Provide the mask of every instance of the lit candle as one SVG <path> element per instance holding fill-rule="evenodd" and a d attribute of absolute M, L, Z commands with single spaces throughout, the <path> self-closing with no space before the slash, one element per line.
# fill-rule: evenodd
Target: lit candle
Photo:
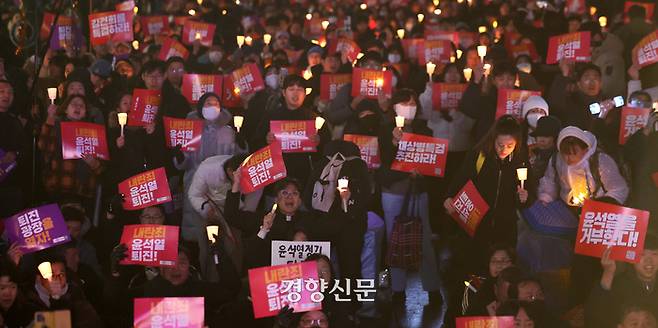
<path fill-rule="evenodd" d="M 343 177 L 343 178 L 338 179 L 338 190 L 341 191 L 347 190 L 349 182 L 347 178 Z M 342 206 L 345 213 L 347 213 L 347 199 L 342 199 Z"/>
<path fill-rule="evenodd" d="M 326 43 L 326 39 L 325 41 L 324 39 L 320 41 L 320 45 L 321 47 L 325 47 Z"/>
<path fill-rule="evenodd" d="M 275 213 L 277 209 L 277 205 L 275 202 L 273 205 L 270 213 Z"/>
<path fill-rule="evenodd" d="M 399 29 L 397 29 L 397 36 L 400 38 L 398 39 L 403 39 L 405 34 L 405 30 L 401 28 Z"/>
<path fill-rule="evenodd" d="M 53 275 L 51 263 L 49 262 L 43 262 L 37 266 L 40 273 L 43 278 L 50 281 L 51 280 Z"/>
<path fill-rule="evenodd" d="M 429 63 L 426 63 L 426 70 L 427 74 L 431 77 L 434 73 L 436 66 L 437 65 L 431 62 L 427 62 Z"/>
<path fill-rule="evenodd" d="M 124 134 L 124 127 L 127 123 L 128 114 L 126 113 L 117 113 L 118 119 L 118 124 L 120 125 L 121 129 L 121 136 L 125 135 Z"/>
<path fill-rule="evenodd" d="M 133 41 L 132 42 L 132 46 L 134 50 L 138 50 L 139 48 L 139 41 L 135 40 Z"/>
<path fill-rule="evenodd" d="M 51 104 L 54 104 L 54 102 L 57 96 L 57 88 L 48 88 L 47 90 L 49 99 L 51 100 Z"/>
<path fill-rule="evenodd" d="M 442 10 L 437 8 L 437 9 L 434 10 L 434 14 L 436 15 L 440 15 L 442 12 Z"/>
<path fill-rule="evenodd" d="M 462 50 L 458 49 L 456 51 L 457 59 L 460 59 L 462 55 L 463 51 L 462 53 Z"/>
<path fill-rule="evenodd" d="M 487 53 L 487 46 L 483 45 L 478 45 L 477 48 L 478 56 L 480 57 L 482 62 L 484 61 L 484 57 L 486 57 Z"/>
<path fill-rule="evenodd" d="M 242 116 L 234 116 L 233 121 L 235 126 L 237 130 L 237 132 L 240 132 L 240 128 L 242 127 L 244 121 L 244 117 Z"/>
<path fill-rule="evenodd" d="M 329 25 L 330 24 L 328 20 L 325 20 L 321 22 L 321 23 L 323 30 L 326 30 Z"/>
<path fill-rule="evenodd" d="M 472 69 L 470 68 L 464 68 L 463 71 L 464 76 L 467 82 L 469 82 L 472 76 Z"/>
<path fill-rule="evenodd" d="M 318 40 L 314 39 L 312 39 L 311 42 L 312 43 L 316 45 L 319 45 L 320 43 Z"/>
<path fill-rule="evenodd" d="M 307 69 L 303 71 L 303 77 L 306 81 L 307 80 L 311 79 L 313 75 L 311 71 L 308 69 Z"/>
<path fill-rule="evenodd" d="M 319 131 L 323 126 L 325 122 L 325 119 L 319 116 L 315 118 L 315 129 Z"/>
<path fill-rule="evenodd" d="M 245 39 L 245 43 L 249 46 L 251 46 L 253 41 L 253 38 L 250 36 L 246 36 Z"/>
<path fill-rule="evenodd" d="M 479 26 L 478 29 L 479 33 L 483 33 L 487 32 L 487 27 L 485 26 Z"/>
<path fill-rule="evenodd" d="M 475 293 L 477 293 L 477 289 L 474 288 L 468 281 L 464 281 L 465 286 L 469 288 L 469 289 Z"/>
<path fill-rule="evenodd" d="M 418 15 L 417 13 L 417 18 L 419 23 L 422 23 L 424 19 L 424 14 L 420 13 Z"/>
<path fill-rule="evenodd" d="M 357 60 L 362 58 L 362 57 L 365 55 L 361 52 L 357 54 L 356 58 Z"/>
<path fill-rule="evenodd" d="M 305 15 L 306 19 L 310 21 L 312 19 L 312 15 L 313 14 L 309 13 Z"/>
<path fill-rule="evenodd" d="M 239 95 L 240 93 L 240 89 L 239 87 L 235 87 L 233 90 L 233 91 L 235 95 Z"/>
<path fill-rule="evenodd" d="M 600 25 L 602 28 L 607 26 L 607 17 L 603 16 L 600 16 L 598 20 Z"/>
<path fill-rule="evenodd" d="M 360 5 L 360 9 L 362 10 L 366 10 L 367 8 L 367 4 L 363 3 Z"/>
<path fill-rule="evenodd" d="M 438 6 L 439 6 L 440 0 L 433 0 L 433 3 L 435 7 Z"/>
<path fill-rule="evenodd" d="M 403 116 L 397 116 L 395 117 L 395 121 L 396 127 L 397 127 L 401 129 L 404 127 L 405 119 Z"/>
<path fill-rule="evenodd" d="M 202 36 L 201 38 L 201 34 L 200 32 L 196 32 L 195 35 L 195 40 L 201 40 Z"/>
<path fill-rule="evenodd" d="M 217 241 L 216 240 L 215 236 L 218 236 L 219 234 L 219 226 L 215 225 L 210 225 L 212 226 L 207 226 L 206 228 L 208 240 L 213 244 Z"/>
<path fill-rule="evenodd" d="M 597 8 L 593 6 L 592 5 L 589 9 L 590 13 L 590 16 L 594 16 L 596 14 L 597 10 Z"/>
<path fill-rule="evenodd" d="M 518 179 L 521 183 L 521 188 L 524 189 L 524 181 L 528 180 L 527 179 L 528 168 L 518 168 L 516 169 L 517 173 L 517 177 Z"/>
<path fill-rule="evenodd" d="M 454 63 L 456 61 L 456 57 L 455 56 L 451 56 L 450 59 L 450 63 Z"/>
<path fill-rule="evenodd" d="M 203 4 L 203 0 L 197 0 L 198 5 L 202 5 Z"/>
<path fill-rule="evenodd" d="M 136 15 L 138 13 L 139 9 L 136 5 L 133 9 L 134 14 Z"/>
<path fill-rule="evenodd" d="M 498 23 L 497 20 L 495 20 L 492 22 L 492 26 L 494 29 L 498 27 Z"/>
<path fill-rule="evenodd" d="M 241 35 L 238 35 L 236 38 L 238 46 L 241 48 L 243 45 L 245 41 L 245 36 Z"/>
<path fill-rule="evenodd" d="M 484 69 L 484 75 L 487 76 L 490 74 L 491 66 L 490 64 L 486 63 L 486 65 L 485 63 L 483 67 Z"/>
<path fill-rule="evenodd" d="M 312 88 L 305 88 L 305 94 L 308 95 L 312 92 Z"/>
<path fill-rule="evenodd" d="M 266 45 L 269 45 L 270 42 L 272 37 L 270 34 L 264 34 L 263 36 L 263 40 Z"/>
<path fill-rule="evenodd" d="M 188 12 L 189 15 L 194 16 L 196 13 L 197 12 L 193 9 L 190 9 Z"/>

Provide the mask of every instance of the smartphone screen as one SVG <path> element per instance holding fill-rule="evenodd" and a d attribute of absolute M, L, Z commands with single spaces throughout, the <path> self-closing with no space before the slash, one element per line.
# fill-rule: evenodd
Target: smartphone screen
<path fill-rule="evenodd" d="M 547 7 L 548 5 L 547 1 L 536 1 L 536 4 L 538 8 L 542 9 Z"/>
<path fill-rule="evenodd" d="M 620 107 L 624 105 L 624 100 L 623 96 L 617 96 L 613 98 L 613 99 L 615 106 L 616 107 Z"/>
<path fill-rule="evenodd" d="M 601 106 L 597 103 L 593 103 L 589 105 L 589 108 L 592 115 L 597 115 L 601 113 Z"/>

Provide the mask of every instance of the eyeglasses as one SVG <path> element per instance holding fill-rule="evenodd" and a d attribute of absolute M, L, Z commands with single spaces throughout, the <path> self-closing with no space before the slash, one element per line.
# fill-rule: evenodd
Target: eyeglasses
<path fill-rule="evenodd" d="M 314 325 L 322 327 L 328 327 L 328 320 L 324 319 L 302 319 L 300 322 L 301 326 L 304 327 L 311 327 Z"/>

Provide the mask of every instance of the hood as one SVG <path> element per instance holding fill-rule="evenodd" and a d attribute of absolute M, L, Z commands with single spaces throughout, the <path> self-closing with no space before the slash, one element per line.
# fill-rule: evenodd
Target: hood
<path fill-rule="evenodd" d="M 200 97 L 196 105 L 196 111 L 190 114 L 196 114 L 194 115 L 188 115 L 188 118 L 194 118 L 203 120 L 202 110 L 204 102 L 210 97 L 216 97 L 220 102 L 220 107 L 221 109 L 220 114 L 215 123 L 220 126 L 226 125 L 230 123 L 233 117 L 229 110 L 221 105 L 221 97 L 215 93 L 209 92 Z"/>
<path fill-rule="evenodd" d="M 531 109 L 539 108 L 544 110 L 545 111 L 547 116 L 550 115 L 548 103 L 540 96 L 536 96 L 534 95 L 527 98 L 523 105 L 522 112 L 522 118 L 526 119 L 525 118 L 528 113 Z"/>
<path fill-rule="evenodd" d="M 580 162 L 572 166 L 580 166 L 583 162 L 587 162 L 588 160 L 597 149 L 597 139 L 593 134 L 588 131 L 581 130 L 580 128 L 573 126 L 568 126 L 561 131 L 558 137 L 557 145 L 560 145 L 563 140 L 568 137 L 574 137 L 581 140 L 588 146 L 588 150 L 586 154 Z"/>
<path fill-rule="evenodd" d="M 345 157 L 353 157 L 351 156 L 360 157 L 360 151 L 357 145 L 351 142 L 346 141 L 342 140 L 333 140 L 326 144 L 324 148 L 324 155 L 328 157 L 332 157 L 337 153 L 341 153 Z"/>

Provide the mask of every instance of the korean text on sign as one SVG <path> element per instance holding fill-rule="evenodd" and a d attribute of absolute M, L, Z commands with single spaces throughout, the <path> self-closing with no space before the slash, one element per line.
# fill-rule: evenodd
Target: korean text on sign
<path fill-rule="evenodd" d="M 311 294 L 318 291 L 320 285 L 316 284 L 316 289 L 310 290 L 305 288 L 292 298 L 295 302 L 291 302 L 289 295 L 297 290 L 289 288 L 284 289 L 283 281 L 287 281 L 299 279 L 318 281 L 318 274 L 317 265 L 313 262 L 303 262 L 294 264 L 266 267 L 251 269 L 248 271 L 250 291 L 255 318 L 260 318 L 274 316 L 286 305 L 290 305 L 296 312 L 302 312 L 322 309 L 322 303 L 311 301 Z"/>
<path fill-rule="evenodd" d="M 310 120 L 300 120 L 298 121 L 270 121 L 270 130 L 280 144 L 283 153 L 308 152 L 316 152 L 316 144 L 309 138 L 316 133 L 314 121 Z"/>
<path fill-rule="evenodd" d="M 195 40 L 199 37 L 200 42 L 202 46 L 209 47 L 212 45 L 215 32 L 216 28 L 216 24 L 211 24 L 190 20 L 188 20 L 184 23 L 182 35 L 182 40 L 183 44 L 188 45 L 192 45 Z"/>
<path fill-rule="evenodd" d="M 61 122 L 61 135 L 62 153 L 63 159 L 80 159 L 84 155 L 92 155 L 104 160 L 109 160 L 109 153 L 107 143 L 105 127 L 103 125 L 84 122 Z"/>
<path fill-rule="evenodd" d="M 369 69 L 356 68 L 353 72 L 352 81 L 352 97 L 360 96 L 358 95 L 371 99 L 377 99 L 380 94 L 390 96 L 392 91 L 392 86 L 391 82 L 392 78 L 392 73 L 388 71 L 373 70 Z"/>
<path fill-rule="evenodd" d="M 127 210 L 134 210 L 165 203 L 171 201 L 171 196 L 166 175 L 164 168 L 158 168 L 158 169 L 147 171 L 134 176 L 123 181 L 118 186 L 119 192 L 123 195 L 124 199 L 123 207 Z"/>
<path fill-rule="evenodd" d="M 161 49 L 158 55 L 158 59 L 165 61 L 172 57 L 180 57 L 187 61 L 188 55 L 189 57 L 189 52 L 184 45 L 175 40 L 171 38 L 165 38 L 162 44 Z"/>
<path fill-rule="evenodd" d="M 554 64 L 563 59 L 573 59 L 579 62 L 585 62 L 591 60 L 590 35 L 590 31 L 586 32 L 578 32 L 562 35 L 554 36 L 549 39 L 549 45 L 547 59 L 547 64 Z"/>
<path fill-rule="evenodd" d="M 194 120 L 180 119 L 168 117 L 164 117 L 163 121 L 166 135 L 166 146 L 170 148 L 175 147 L 180 145 L 183 152 L 193 152 L 198 150 L 201 141 L 203 126 L 203 120 Z"/>
<path fill-rule="evenodd" d="M 612 247 L 611 259 L 635 263 L 639 262 L 644 243 L 649 217 L 649 212 L 591 200 L 587 200 L 583 206 L 576 240 L 575 253 L 590 256 L 601 257 L 606 247 Z"/>
<path fill-rule="evenodd" d="M 344 140 L 347 141 L 352 142 L 359 147 L 361 157 L 370 169 L 375 169 L 381 167 L 381 161 L 379 151 L 378 142 L 378 138 L 374 136 L 359 135 L 351 134 L 344 134 Z"/>
<path fill-rule="evenodd" d="M 89 19 L 91 43 L 93 45 L 98 45 L 103 44 L 111 40 L 115 42 L 129 42 L 133 40 L 133 26 L 132 22 L 133 18 L 133 11 L 113 11 L 111 12 L 105 12 L 89 15 Z"/>
<path fill-rule="evenodd" d="M 496 112 L 496 119 L 504 115 L 511 115 L 520 120 L 522 120 L 522 109 L 524 104 L 528 97 L 534 95 L 541 96 L 541 91 L 535 91 L 511 89 L 498 89 L 498 100 Z"/>
<path fill-rule="evenodd" d="M 406 172 L 410 172 L 417 170 L 420 174 L 430 176 L 443 176 L 448 152 L 448 140 L 415 134 L 409 133 L 403 133 L 403 136 L 399 143 L 396 156 L 391 166 L 391 169 Z"/>
<path fill-rule="evenodd" d="M 446 111 L 457 108 L 466 89 L 467 84 L 434 83 L 432 86 L 432 102 L 433 110 L 438 111 Z"/>
<path fill-rule="evenodd" d="M 511 316 L 505 317 L 460 317 L 456 318 L 456 328 L 515 328 L 515 318 Z"/>
<path fill-rule="evenodd" d="M 219 75 L 185 74 L 184 74 L 181 88 L 183 96 L 191 103 L 195 103 L 206 93 L 212 92 L 217 94 L 221 94 L 222 90 L 223 77 Z"/>
<path fill-rule="evenodd" d="M 4 220 L 6 234 L 10 243 L 16 243 L 23 253 L 30 253 L 45 249 L 71 240 L 67 226 L 57 204 L 50 204 L 34 208 L 28 209 L 12 216 Z"/>
<path fill-rule="evenodd" d="M 658 32 L 654 31 L 646 36 L 637 43 L 634 47 L 632 51 L 632 56 L 633 63 L 641 67 L 645 67 L 658 62 L 658 55 L 657 51 L 658 47 Z"/>
<path fill-rule="evenodd" d="M 450 41 L 444 40 L 432 40 L 434 41 L 425 40 L 422 50 L 422 54 L 419 55 L 419 64 L 424 66 L 427 62 L 431 62 L 435 64 L 444 63 L 449 63 L 452 52 L 452 46 Z"/>
<path fill-rule="evenodd" d="M 475 234 L 475 232 L 485 214 L 489 211 L 489 207 L 485 200 L 481 196 L 472 181 L 469 180 L 463 188 L 453 198 L 452 205 L 455 211 L 452 215 L 453 218 L 472 238 Z"/>
<path fill-rule="evenodd" d="M 169 32 L 169 22 L 167 16 L 147 16 L 141 18 L 142 31 L 143 31 L 145 37 L 152 35 L 158 35 L 165 32 Z"/>
<path fill-rule="evenodd" d="M 119 263 L 127 265 L 164 266 L 171 266 L 175 265 L 178 254 L 178 241 L 179 227 L 175 226 L 155 225 L 140 224 L 138 225 L 125 225 L 123 231 L 120 242 L 128 247 L 127 257 Z"/>
<path fill-rule="evenodd" d="M 131 109 L 128 115 L 128 126 L 143 126 L 154 122 L 160 106 L 160 90 L 134 89 L 133 93 Z"/>
<path fill-rule="evenodd" d="M 271 265 L 279 265 L 303 262 L 310 254 L 323 254 L 330 258 L 330 250 L 331 242 L 305 241 L 287 241 L 271 240 Z"/>
<path fill-rule="evenodd" d="M 255 152 L 246 159 L 241 166 L 241 189 L 243 193 L 247 193 L 255 191 L 284 178 L 287 174 L 280 147 L 276 142 Z"/>
<path fill-rule="evenodd" d="M 341 88 L 352 80 L 352 74 L 322 74 L 320 78 L 321 83 L 320 88 L 320 99 L 324 101 L 329 101 L 334 99 Z"/>
<path fill-rule="evenodd" d="M 256 65 L 252 63 L 246 65 L 241 68 L 234 70 L 231 74 L 232 79 L 234 88 L 237 93 L 243 95 L 248 95 L 264 89 L 264 83 L 260 71 Z"/>
<path fill-rule="evenodd" d="M 204 327 L 204 297 L 166 297 L 164 298 L 135 298 L 134 303 L 134 328 L 170 327 L 175 328 L 200 328 Z"/>
<path fill-rule="evenodd" d="M 630 136 L 646 126 L 652 109 L 644 108 L 637 108 L 623 107 L 621 114 L 621 122 L 619 138 L 619 144 L 624 145 Z"/>

